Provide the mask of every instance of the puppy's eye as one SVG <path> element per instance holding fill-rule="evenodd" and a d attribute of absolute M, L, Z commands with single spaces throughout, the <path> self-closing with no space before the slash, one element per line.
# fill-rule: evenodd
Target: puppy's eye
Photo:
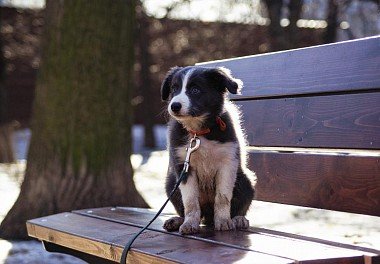
<path fill-rule="evenodd" d="M 190 92 L 192 95 L 196 95 L 200 93 L 200 89 L 196 87 L 192 87 L 190 88 Z"/>

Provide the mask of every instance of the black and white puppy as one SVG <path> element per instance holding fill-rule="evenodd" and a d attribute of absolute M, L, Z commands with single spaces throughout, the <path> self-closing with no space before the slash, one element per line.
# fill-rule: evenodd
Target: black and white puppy
<path fill-rule="evenodd" d="M 189 174 L 172 197 L 171 201 L 180 217 L 174 217 L 167 220 L 164 224 L 164 228 L 169 231 L 178 231 L 182 234 L 198 233 L 201 220 L 207 225 L 214 225 L 215 230 L 226 230 L 248 228 L 249 223 L 245 216 L 254 196 L 254 186 L 256 178 L 253 172 L 249 171 L 246 167 L 245 141 L 239 118 L 240 113 L 235 105 L 226 98 L 227 91 L 236 95 L 242 86 L 241 80 L 234 79 L 227 68 L 209 68 L 193 66 L 195 67 L 176 67 L 171 69 L 162 83 L 161 92 L 162 99 L 168 103 L 167 109 L 171 117 L 168 126 L 169 169 L 166 182 L 166 194 L 171 192 L 182 169 L 189 141 L 196 133 L 201 142 L 199 149 L 191 154 Z"/>

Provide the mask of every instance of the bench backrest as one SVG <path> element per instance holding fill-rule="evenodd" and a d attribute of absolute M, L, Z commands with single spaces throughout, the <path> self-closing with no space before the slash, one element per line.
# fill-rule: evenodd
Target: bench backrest
<path fill-rule="evenodd" d="M 242 108 L 244 125 L 250 146 L 250 166 L 258 175 L 257 200 L 380 216 L 380 36 L 363 39 L 281 52 L 203 63 L 199 64 L 205 66 L 223 66 L 231 69 L 234 76 L 244 81 L 244 87 L 241 95 L 231 97 Z"/>

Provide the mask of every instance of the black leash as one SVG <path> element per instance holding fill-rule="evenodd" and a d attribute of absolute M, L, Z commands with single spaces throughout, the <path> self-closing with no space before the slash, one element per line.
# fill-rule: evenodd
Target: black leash
<path fill-rule="evenodd" d="M 121 258 L 120 262 L 121 264 L 125 264 L 126 263 L 127 255 L 132 245 L 139 235 L 141 235 L 157 218 L 161 213 L 167 204 L 170 200 L 170 199 L 178 188 L 183 179 L 186 178 L 188 172 L 189 166 L 190 154 L 194 151 L 198 149 L 200 145 L 200 140 L 195 134 L 194 137 L 191 139 L 189 147 L 186 149 L 187 153 L 184 164 L 183 169 L 173 189 L 165 202 L 150 222 L 138 232 L 135 236 L 131 238 L 124 248 Z M 193 143 L 195 144 L 193 147 Z"/>
<path fill-rule="evenodd" d="M 187 173 L 185 170 L 185 166 L 181 173 L 179 178 L 176 183 L 175 186 L 171 192 L 169 196 L 163 205 L 159 210 L 157 213 L 149 223 L 143 228 L 133 237 L 131 238 L 124 248 L 121 258 L 120 262 L 121 264 L 125 264 L 126 262 L 127 255 L 133 243 L 137 238 L 140 235 L 154 222 L 161 213 L 169 201 L 172 196 L 178 188 L 180 184 L 184 177 L 186 177 Z"/>

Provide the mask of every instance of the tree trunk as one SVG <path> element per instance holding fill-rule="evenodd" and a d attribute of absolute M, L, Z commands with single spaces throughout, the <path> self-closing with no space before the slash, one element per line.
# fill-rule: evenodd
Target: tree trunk
<path fill-rule="evenodd" d="M 289 47 L 292 48 L 298 48 L 299 36 L 300 33 L 297 25 L 297 21 L 299 20 L 301 14 L 302 6 L 302 1 L 300 0 L 290 0 L 288 5 L 289 11 L 289 20 L 288 37 Z"/>
<path fill-rule="evenodd" d="M 141 85 L 141 94 L 143 97 L 143 105 L 142 110 L 144 130 L 144 146 L 148 148 L 155 148 L 156 144 L 154 134 L 154 123 L 156 114 L 151 106 L 155 103 L 155 99 L 152 95 L 152 85 L 150 69 L 151 64 L 151 55 L 149 51 L 149 34 L 148 34 L 150 25 L 147 16 L 144 11 L 142 6 L 140 6 L 139 14 L 138 18 L 139 26 L 139 30 L 138 39 L 140 54 L 141 69 L 140 73 Z"/>
<path fill-rule="evenodd" d="M 283 1 L 281 0 L 265 0 L 264 2 L 266 3 L 268 14 L 270 20 L 270 24 L 268 28 L 271 43 L 270 44 L 271 48 L 269 49 L 272 51 L 276 51 L 283 50 L 288 48 L 287 41 L 285 37 L 285 35 L 284 28 L 280 26 L 281 15 L 281 11 L 283 3 Z"/>
<path fill-rule="evenodd" d="M 14 126 L 9 122 L 7 114 L 7 96 L 5 84 L 5 77 L 6 65 L 5 60 L 3 54 L 3 45 L 2 36 L 0 32 L 0 163 L 7 163 L 14 162 L 14 156 L 12 142 L 12 134 Z M 2 10 L 0 7 L 0 30 L 2 25 Z"/>
<path fill-rule="evenodd" d="M 338 5 L 335 0 L 330 0 L 329 3 L 328 11 L 327 24 L 328 24 L 323 36 L 324 40 L 324 43 L 332 43 L 336 41 L 337 30 L 338 24 Z"/>
<path fill-rule="evenodd" d="M 13 149 L 12 140 L 12 135 L 14 131 L 15 126 L 11 123 L 0 123 L 0 163 L 11 163 L 15 161 L 14 153 Z"/>
<path fill-rule="evenodd" d="M 146 203 L 136 190 L 132 177 L 133 173 L 130 161 L 131 147 L 131 106 L 133 58 L 133 31 L 135 16 L 135 1 L 115 0 L 110 1 L 98 0 L 67 0 L 63 1 L 50 0 L 46 1 L 46 25 L 44 38 L 42 63 L 37 86 L 32 127 L 32 135 L 25 177 L 18 199 L 0 226 L 0 236 L 9 239 L 26 239 L 25 220 L 65 211 L 83 208 L 107 206 L 130 206 L 147 207 Z"/>

